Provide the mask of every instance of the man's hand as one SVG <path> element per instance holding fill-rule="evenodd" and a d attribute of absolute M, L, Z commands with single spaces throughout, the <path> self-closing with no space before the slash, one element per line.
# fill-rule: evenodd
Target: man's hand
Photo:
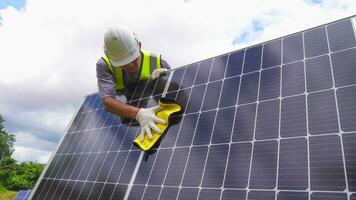
<path fill-rule="evenodd" d="M 166 74 L 168 70 L 164 68 L 159 68 L 157 69 L 156 69 L 153 71 L 151 76 L 152 80 L 156 79 L 162 75 L 162 74 Z"/>
<path fill-rule="evenodd" d="M 159 134 L 160 130 L 156 125 L 155 123 L 159 123 L 163 125 L 167 124 L 165 123 L 167 122 L 162 119 L 157 117 L 156 114 L 158 112 L 164 109 L 164 107 L 159 105 L 154 107 L 145 109 L 146 108 L 141 108 L 138 112 L 136 116 L 136 120 L 140 123 L 141 128 L 141 132 L 139 136 L 142 142 L 144 141 L 144 135 L 147 134 L 147 135 L 150 140 L 154 137 L 152 137 L 151 129 Z"/>

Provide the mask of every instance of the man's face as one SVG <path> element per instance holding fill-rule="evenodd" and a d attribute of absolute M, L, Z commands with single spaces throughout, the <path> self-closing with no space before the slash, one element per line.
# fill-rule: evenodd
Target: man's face
<path fill-rule="evenodd" d="M 128 72 L 130 73 L 138 71 L 140 66 L 141 56 L 140 54 L 140 56 L 130 63 L 127 64 L 122 66 L 122 68 L 123 70 Z"/>

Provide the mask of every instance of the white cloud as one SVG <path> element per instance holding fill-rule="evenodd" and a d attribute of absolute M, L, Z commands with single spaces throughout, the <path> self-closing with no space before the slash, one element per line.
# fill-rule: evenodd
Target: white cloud
<path fill-rule="evenodd" d="M 15 159 L 19 162 L 23 162 L 30 161 L 42 163 L 47 163 L 47 162 L 51 156 L 52 152 L 50 151 L 46 151 L 38 149 L 31 148 L 29 147 L 15 146 L 15 151 L 13 154 L 14 159 Z"/>
<path fill-rule="evenodd" d="M 0 10 L 2 21 L 0 28 L 0 113 L 4 116 L 12 131 L 23 132 L 33 135 L 37 138 L 51 142 L 58 140 L 81 101 L 83 96 L 96 91 L 95 63 L 102 54 L 102 37 L 105 28 L 112 24 L 123 24 L 135 31 L 142 42 L 144 48 L 156 52 L 162 53 L 164 58 L 170 62 L 173 67 L 177 67 L 220 54 L 302 30 L 354 14 L 356 10 L 356 0 L 324 0 L 319 4 L 315 4 L 308 0 L 252 0 L 246 1 L 226 0 L 222 1 L 204 0 L 172 0 L 168 1 L 158 0 L 147 1 L 133 0 L 129 1 L 119 0 L 105 0 L 101 1 L 81 0 L 74 1 L 70 0 L 53 1 L 41 0 L 27 0 L 26 8 L 20 11 L 10 7 Z M 16 155 L 19 159 L 31 158 L 39 161 L 43 148 L 34 149 L 26 146 L 26 139 L 18 147 Z M 246 32 L 246 38 L 234 45 L 232 41 Z M 263 26 L 256 29 L 254 22 Z M 25 148 L 29 148 L 28 152 L 23 152 L 19 155 Z M 26 137 L 20 134 L 17 139 L 21 137 Z"/>

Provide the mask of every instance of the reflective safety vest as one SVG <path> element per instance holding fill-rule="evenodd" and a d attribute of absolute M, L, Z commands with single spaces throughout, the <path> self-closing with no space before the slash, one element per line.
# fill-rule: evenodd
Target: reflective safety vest
<path fill-rule="evenodd" d="M 152 72 L 156 69 L 161 68 L 161 56 L 159 55 L 152 55 L 151 52 L 147 51 L 142 51 L 143 54 L 142 59 L 142 64 L 141 69 L 140 76 L 139 80 L 149 80 L 151 77 Z M 116 75 L 115 86 L 116 90 L 121 90 L 125 88 L 125 86 L 123 78 L 123 72 L 121 67 L 113 67 L 108 58 L 105 54 L 103 58 L 111 72 Z"/>

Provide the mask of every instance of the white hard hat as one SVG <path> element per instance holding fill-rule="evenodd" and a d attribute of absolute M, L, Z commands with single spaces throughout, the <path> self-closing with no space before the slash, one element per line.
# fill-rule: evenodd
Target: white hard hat
<path fill-rule="evenodd" d="M 130 31 L 126 28 L 122 26 L 112 26 L 105 32 L 104 37 L 104 50 L 106 55 L 110 61 L 113 66 L 122 66 L 127 64 L 135 60 L 140 54 L 140 50 L 139 43 L 135 36 L 133 32 Z"/>

